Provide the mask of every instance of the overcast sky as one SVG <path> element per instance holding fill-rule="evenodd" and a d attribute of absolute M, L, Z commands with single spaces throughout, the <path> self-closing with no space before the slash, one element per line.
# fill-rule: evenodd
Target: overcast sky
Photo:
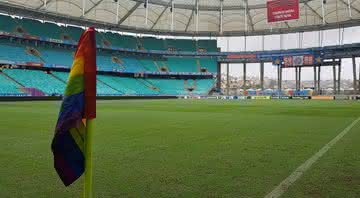
<path fill-rule="evenodd" d="M 343 44 L 360 43 L 360 27 L 351 27 L 351 28 L 328 30 L 322 31 L 322 33 L 317 32 L 306 32 L 302 34 L 302 43 L 298 33 L 288 34 L 282 35 L 283 49 L 306 48 L 312 47 L 336 45 Z M 244 37 L 218 38 L 218 45 L 222 51 L 233 51 L 237 52 L 242 51 L 249 51 L 262 50 L 262 36 L 252 36 L 246 38 L 246 50 L 245 47 Z M 280 49 L 280 35 L 270 35 L 268 36 L 264 36 L 264 50 L 273 50 Z M 352 79 L 352 63 L 351 59 L 342 59 L 342 79 Z M 247 64 L 247 75 L 260 77 L 259 76 L 260 69 L 258 64 Z M 276 78 L 276 68 L 270 63 L 265 63 L 265 77 Z M 242 76 L 243 66 L 242 64 L 231 64 L 230 69 L 230 74 L 234 76 Z M 283 69 L 283 80 L 295 80 L 295 69 Z M 313 68 L 303 68 L 302 73 L 302 80 L 313 80 Z M 332 79 L 332 67 L 325 67 L 322 69 L 321 78 L 324 80 Z M 357 67 L 359 70 L 360 58 L 357 58 Z M 323 36 L 322 43 L 318 36 L 322 34 Z M 222 67 L 222 72 L 225 72 L 225 64 Z M 230 39 L 228 43 L 227 39 Z M 357 77 L 358 75 L 358 69 L 357 71 Z"/>

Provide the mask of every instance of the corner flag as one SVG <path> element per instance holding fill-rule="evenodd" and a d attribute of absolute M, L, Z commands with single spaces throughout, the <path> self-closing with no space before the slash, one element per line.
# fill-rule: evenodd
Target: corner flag
<path fill-rule="evenodd" d="M 51 147 L 54 158 L 54 166 L 58 174 L 66 187 L 76 181 L 84 172 L 90 171 L 89 177 L 91 181 L 91 131 L 92 121 L 96 116 L 96 52 L 95 29 L 91 27 L 81 35 L 75 55 L 73 64 L 69 76 L 63 100 L 57 122 L 54 136 Z"/>

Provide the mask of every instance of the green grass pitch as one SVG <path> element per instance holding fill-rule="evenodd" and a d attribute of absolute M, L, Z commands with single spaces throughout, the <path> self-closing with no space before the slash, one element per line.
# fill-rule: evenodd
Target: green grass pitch
<path fill-rule="evenodd" d="M 157 198 L 174 197 L 263 197 L 288 176 L 300 165 L 309 158 L 351 123 L 360 116 L 360 103 L 353 101 L 242 101 L 190 100 L 131 100 L 127 101 L 98 101 L 98 117 L 95 123 L 94 146 L 94 190 L 96 197 L 132 197 L 136 198 L 151 197 Z M 53 161 L 50 147 L 60 102 L 1 102 L 0 107 L 0 197 L 5 198 L 24 197 L 28 198 L 51 197 L 80 197 L 82 186 L 82 178 L 67 189 L 63 186 L 53 167 Z M 282 197 L 313 197 L 356 198 L 360 196 L 360 122 L 355 127 L 309 169 Z"/>

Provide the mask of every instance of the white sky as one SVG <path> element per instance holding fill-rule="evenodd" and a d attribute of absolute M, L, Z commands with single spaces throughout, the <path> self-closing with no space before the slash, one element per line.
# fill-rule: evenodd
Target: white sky
<path fill-rule="evenodd" d="M 283 49 L 306 48 L 312 47 L 327 46 L 343 44 L 360 43 L 360 27 L 351 27 L 351 28 L 327 30 L 323 31 L 320 34 L 318 31 L 312 32 L 306 32 L 302 34 L 302 43 L 301 40 L 301 33 L 283 34 Z M 262 41 L 262 36 L 250 36 L 246 38 L 246 49 L 245 46 L 245 37 L 230 37 L 228 38 L 224 37 L 218 38 L 218 46 L 221 47 L 221 51 L 230 51 L 234 52 L 251 51 L 259 51 L 263 50 Z M 280 35 L 268 35 L 264 37 L 264 50 L 276 50 L 280 49 Z M 342 72 L 341 79 L 352 79 L 352 59 L 342 59 Z M 276 68 L 270 63 L 265 63 L 265 77 L 276 78 L 277 72 Z M 255 76 L 259 77 L 259 64 L 247 64 L 247 76 Z M 230 75 L 235 76 L 242 76 L 243 70 L 242 64 L 231 64 L 230 69 Z M 332 79 L 332 67 L 322 67 L 321 80 L 328 80 Z M 302 80 L 313 80 L 313 68 L 302 68 Z M 295 80 L 295 69 L 283 69 L 283 80 Z M 357 75 L 359 70 L 360 58 L 357 58 Z M 222 67 L 222 72 L 226 71 L 224 64 Z M 322 43 L 321 40 L 321 34 L 323 36 Z"/>

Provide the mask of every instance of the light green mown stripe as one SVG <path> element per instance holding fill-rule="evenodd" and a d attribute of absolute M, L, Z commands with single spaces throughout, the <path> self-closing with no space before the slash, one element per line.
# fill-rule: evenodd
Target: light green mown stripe
<path fill-rule="evenodd" d="M 77 75 L 79 76 L 74 76 L 71 78 L 69 78 L 64 95 L 66 98 L 66 96 L 70 96 L 81 92 L 84 91 L 84 76 L 82 75 Z"/>
<path fill-rule="evenodd" d="M 312 167 L 312 165 L 316 162 L 343 137 L 360 121 L 360 117 L 359 117 L 349 125 L 333 139 L 322 148 L 316 153 L 301 165 L 290 175 L 285 179 L 272 191 L 264 197 L 267 198 L 278 198 L 282 196 L 288 189 L 291 185 L 297 181 L 304 173 L 305 172 Z"/>

